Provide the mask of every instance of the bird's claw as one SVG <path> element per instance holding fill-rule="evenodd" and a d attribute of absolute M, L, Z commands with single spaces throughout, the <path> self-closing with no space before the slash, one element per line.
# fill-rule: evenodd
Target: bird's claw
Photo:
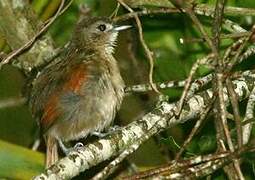
<path fill-rule="evenodd" d="M 108 133 L 112 133 L 116 131 L 121 129 L 121 126 L 115 125 L 110 127 L 109 128 Z"/>
<path fill-rule="evenodd" d="M 75 150 L 77 150 L 83 147 L 85 145 L 83 143 L 79 142 L 78 143 L 77 142 L 73 148 Z"/>
<path fill-rule="evenodd" d="M 69 148 L 65 146 L 65 144 L 60 140 L 58 140 L 60 148 L 61 148 L 65 155 L 68 155 L 71 151 L 76 150 L 78 150 L 84 146 L 83 143 L 79 142 L 77 142 L 74 146 L 74 147 Z"/>

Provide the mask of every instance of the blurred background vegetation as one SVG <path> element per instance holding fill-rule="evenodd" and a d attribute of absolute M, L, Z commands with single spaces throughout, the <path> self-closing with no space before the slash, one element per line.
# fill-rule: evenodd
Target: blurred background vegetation
<path fill-rule="evenodd" d="M 186 78 L 193 63 L 199 58 L 204 56 L 210 51 L 203 42 L 180 44 L 180 38 L 188 39 L 193 38 L 199 38 L 199 34 L 190 20 L 185 14 L 172 14 L 145 16 L 141 18 L 145 39 L 151 50 L 153 51 L 155 60 L 154 77 L 154 82 L 164 82 L 172 80 L 182 80 Z M 31 115 L 27 105 L 20 105 L 20 106 L 5 108 L 0 108 L 0 179 L 29 179 L 43 170 L 43 156 L 44 150 L 43 145 L 40 149 L 41 153 L 30 150 L 32 145 L 36 138 L 37 126 L 36 122 Z M 194 122 L 189 122 L 182 125 L 172 128 L 147 142 L 136 152 L 129 157 L 129 162 L 134 163 L 141 170 L 147 169 L 165 163 L 173 157 L 177 151 L 194 124 Z M 119 41 L 115 55 L 119 62 L 120 69 L 127 86 L 135 84 L 148 83 L 148 68 L 149 66 L 137 36 L 137 30 L 134 28 L 126 33 L 120 34 Z M 50 28 L 48 32 L 52 37 L 56 43 L 56 47 L 63 47 L 71 37 L 73 28 L 79 16 L 79 6 L 85 4 L 90 7 L 93 15 L 98 16 L 110 16 L 116 7 L 116 1 L 112 0 L 75 0 L 69 9 L 61 16 L 56 21 Z M 154 107 L 156 100 L 156 94 L 152 92 L 140 94 L 133 94 L 126 97 L 125 100 L 116 120 L 116 123 L 123 126 L 140 117 Z M 22 72 L 15 68 L 9 65 L 5 65 L 0 72 L 0 102 L 8 98 L 20 97 L 22 89 L 26 82 L 26 78 Z M 185 156 L 187 157 L 199 154 L 204 154 L 215 151 L 216 145 L 216 140 L 213 122 L 209 120 L 204 124 L 202 129 L 195 137 L 186 150 Z M 30 4 L 41 21 L 45 21 L 49 18 L 53 16 L 60 4 L 61 0 L 30 0 Z M 248 16 L 237 16 L 234 15 L 227 17 L 236 22 L 241 26 L 248 29 L 253 25 L 254 17 Z M 229 0 L 227 6 L 255 8 L 255 4 L 254 0 Z M 244 173 L 247 179 L 255 179 L 254 162 L 247 161 L 244 165 Z M 171 101 L 177 100 L 182 92 L 181 88 L 175 88 L 162 91 L 169 96 Z M 11 49 L 0 34 L 0 50 L 8 53 Z M 209 32 L 212 22 L 211 18 L 198 16 Z M 255 64 L 252 60 L 248 60 L 238 68 L 244 69 L 253 68 Z M 213 179 L 227 179 L 222 170 L 213 175 Z M 226 39 L 222 41 L 221 49 L 223 50 L 234 41 L 230 39 Z M 201 76 L 210 72 L 207 68 L 201 67 L 195 76 Z M 203 3 L 214 6 L 215 0 L 200 0 L 195 3 Z M 157 4 L 149 3 L 154 1 L 148 1 L 148 8 L 156 8 Z M 123 23 L 134 24 L 134 20 L 130 20 Z M 124 9 L 120 9 L 119 14 L 125 13 Z"/>

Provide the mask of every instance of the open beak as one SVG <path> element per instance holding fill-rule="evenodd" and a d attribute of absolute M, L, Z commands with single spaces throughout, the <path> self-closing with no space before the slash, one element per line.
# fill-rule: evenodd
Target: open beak
<path fill-rule="evenodd" d="M 112 30 L 116 31 L 120 31 L 128 29 L 132 27 L 131 25 L 121 25 L 123 26 L 118 26 L 114 27 L 114 29 Z"/>

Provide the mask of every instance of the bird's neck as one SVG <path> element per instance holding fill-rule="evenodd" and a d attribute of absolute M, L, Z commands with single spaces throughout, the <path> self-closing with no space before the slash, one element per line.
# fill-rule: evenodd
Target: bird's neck
<path fill-rule="evenodd" d="M 69 48 L 71 49 L 70 53 L 71 52 L 77 55 L 82 57 L 95 56 L 103 56 L 107 59 L 110 58 L 110 59 L 114 56 L 112 55 L 114 52 L 114 47 L 107 44 L 99 45 L 95 45 L 92 43 L 87 44 L 85 43 L 71 43 Z"/>

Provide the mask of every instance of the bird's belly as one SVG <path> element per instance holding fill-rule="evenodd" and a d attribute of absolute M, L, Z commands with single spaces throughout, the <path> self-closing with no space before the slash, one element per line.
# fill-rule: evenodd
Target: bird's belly
<path fill-rule="evenodd" d="M 84 95 L 70 94 L 63 98 L 63 114 L 59 123 L 57 123 L 49 129 L 49 133 L 58 138 L 64 141 L 75 140 L 85 137 L 89 134 L 96 131 L 101 131 L 109 126 L 113 120 L 122 100 L 122 87 L 118 87 L 116 93 L 116 87 L 115 87 L 107 81 L 108 85 L 102 80 L 96 84 L 92 85 L 85 90 L 86 94 Z"/>

